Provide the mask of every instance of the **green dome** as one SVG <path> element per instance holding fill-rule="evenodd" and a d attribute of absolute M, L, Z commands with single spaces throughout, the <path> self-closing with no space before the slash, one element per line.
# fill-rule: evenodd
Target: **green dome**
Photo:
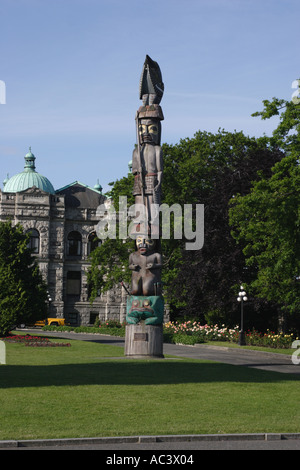
<path fill-rule="evenodd" d="M 35 171 L 35 156 L 31 152 L 31 147 L 28 152 L 25 157 L 25 164 L 24 171 L 15 175 L 7 180 L 5 182 L 3 191 L 6 193 L 15 193 L 23 191 L 34 186 L 42 190 L 51 194 L 56 193 L 50 181 L 45 177 L 41 175 Z"/>

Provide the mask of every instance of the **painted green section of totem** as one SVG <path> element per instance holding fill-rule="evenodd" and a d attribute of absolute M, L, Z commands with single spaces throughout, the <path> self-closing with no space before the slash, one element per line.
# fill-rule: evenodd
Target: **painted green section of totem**
<path fill-rule="evenodd" d="M 145 325 L 160 325 L 163 323 L 164 313 L 164 300 L 162 296 L 129 296 L 127 299 L 127 307 L 126 322 L 129 324 L 137 324 L 141 321 L 145 321 Z"/>

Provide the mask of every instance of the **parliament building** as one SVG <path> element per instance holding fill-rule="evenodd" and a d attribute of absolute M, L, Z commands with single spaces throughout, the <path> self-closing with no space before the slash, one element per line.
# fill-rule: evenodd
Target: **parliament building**
<path fill-rule="evenodd" d="M 104 294 L 99 295 L 91 305 L 89 298 L 89 287 L 87 281 L 87 273 L 90 265 L 89 255 L 92 251 L 101 241 L 96 238 L 95 228 L 98 222 L 96 215 L 97 207 L 105 202 L 105 197 L 99 184 L 93 187 L 76 181 L 56 190 L 48 179 L 37 172 L 35 164 L 35 158 L 30 148 L 25 157 L 25 166 L 23 171 L 5 180 L 0 195 L 0 221 L 11 219 L 13 224 L 21 224 L 26 232 L 30 233 L 30 245 L 36 257 L 42 274 L 48 286 L 49 298 L 49 317 L 63 317 L 72 325 L 93 325 L 97 317 L 101 322 L 110 319 L 124 322 L 126 313 L 126 292 L 118 286 L 114 289 Z"/>

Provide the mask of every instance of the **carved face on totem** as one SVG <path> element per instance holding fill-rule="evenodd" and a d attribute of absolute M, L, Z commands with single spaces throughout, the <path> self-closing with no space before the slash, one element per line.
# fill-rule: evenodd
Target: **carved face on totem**
<path fill-rule="evenodd" d="M 153 252 L 155 247 L 155 241 L 151 239 L 147 238 L 146 240 L 144 237 L 138 236 L 136 239 L 136 244 L 138 252 L 143 255 L 146 255 Z"/>
<path fill-rule="evenodd" d="M 138 127 L 140 141 L 141 145 L 146 144 L 148 144 L 159 145 L 160 141 L 161 127 L 160 121 L 155 119 L 140 119 L 139 124 L 139 129 Z"/>

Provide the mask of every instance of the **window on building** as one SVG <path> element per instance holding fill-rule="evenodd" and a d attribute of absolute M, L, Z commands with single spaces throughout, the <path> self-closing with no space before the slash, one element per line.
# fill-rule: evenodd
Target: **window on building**
<path fill-rule="evenodd" d="M 97 247 L 101 245 L 102 241 L 97 237 L 96 232 L 93 232 L 89 235 L 88 240 L 88 255 L 92 253 Z"/>
<path fill-rule="evenodd" d="M 28 244 L 28 248 L 31 249 L 34 254 L 38 254 L 40 250 L 40 236 L 39 232 L 35 229 L 31 229 L 26 232 L 27 233 L 28 233 L 30 237 Z"/>
<path fill-rule="evenodd" d="M 76 231 L 73 231 L 69 233 L 67 241 L 68 241 L 67 248 L 67 254 L 70 256 L 81 256 L 82 252 L 82 238 L 80 233 Z"/>
<path fill-rule="evenodd" d="M 67 274 L 67 279 L 66 292 L 68 296 L 80 296 L 81 290 L 81 272 L 79 271 L 68 271 Z"/>
<path fill-rule="evenodd" d="M 97 312 L 90 312 L 89 324 L 94 325 L 96 320 L 99 318 L 99 313 Z"/>

